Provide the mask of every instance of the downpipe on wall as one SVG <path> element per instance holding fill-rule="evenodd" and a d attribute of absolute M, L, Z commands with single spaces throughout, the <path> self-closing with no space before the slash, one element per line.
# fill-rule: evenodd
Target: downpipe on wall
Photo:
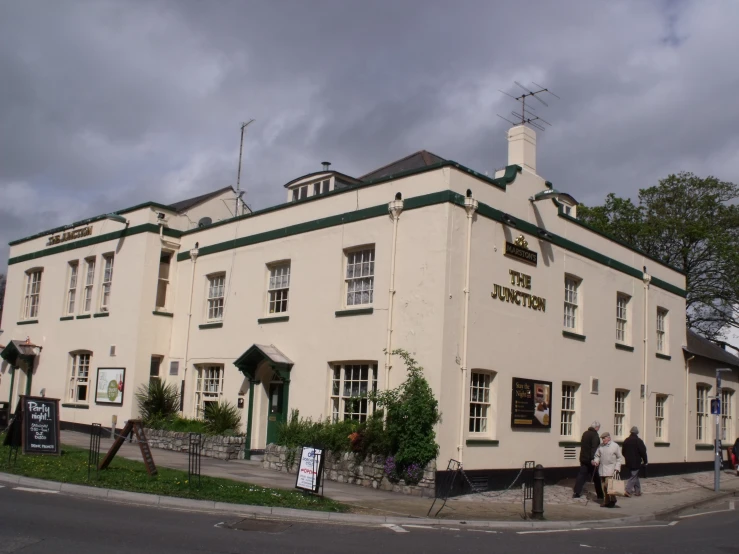
<path fill-rule="evenodd" d="M 462 363 L 461 367 L 459 431 L 458 460 L 461 465 L 464 455 L 464 438 L 465 406 L 467 383 L 468 326 L 470 287 L 471 243 L 472 224 L 474 215 L 478 208 L 478 202 L 472 198 L 472 194 L 469 189 L 464 202 L 464 206 L 467 216 L 466 258 L 465 271 L 464 300 L 464 307 L 462 335 Z"/>
<path fill-rule="evenodd" d="M 387 334 L 385 353 L 385 390 L 390 390 L 390 377 L 393 323 L 393 314 L 395 290 L 395 275 L 397 244 L 397 234 L 399 218 L 403 209 L 404 204 L 402 198 L 401 193 L 397 193 L 394 201 L 388 203 L 388 210 L 393 222 L 393 232 L 391 250 L 391 261 L 388 304 L 388 311 Z"/>
<path fill-rule="evenodd" d="M 194 248 L 190 250 L 191 264 L 192 269 L 191 274 L 191 284 L 189 297 L 188 318 L 186 337 L 185 358 L 183 366 L 183 378 L 181 384 L 181 412 L 184 412 L 184 405 L 185 399 L 184 391 L 188 372 L 189 352 L 189 346 L 191 326 L 193 297 L 195 275 L 196 263 L 199 252 L 199 244 L 197 241 Z"/>
<path fill-rule="evenodd" d="M 688 397 L 689 391 L 689 363 L 696 357 L 693 355 L 686 359 L 685 364 L 686 371 L 685 374 L 685 384 L 684 407 L 684 446 L 685 446 L 684 461 L 688 462 L 688 445 L 689 423 L 689 417 L 688 413 L 689 405 Z"/>
<path fill-rule="evenodd" d="M 651 281 L 651 276 L 646 273 L 646 266 L 644 266 L 643 280 L 644 286 L 644 309 L 643 352 L 643 374 L 644 390 L 642 402 L 642 440 L 646 442 L 647 438 L 647 407 L 649 395 L 648 378 L 648 325 L 648 299 L 649 285 Z"/>

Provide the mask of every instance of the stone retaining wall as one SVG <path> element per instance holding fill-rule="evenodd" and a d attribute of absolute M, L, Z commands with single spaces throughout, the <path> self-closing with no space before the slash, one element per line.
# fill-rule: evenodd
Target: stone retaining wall
<path fill-rule="evenodd" d="M 324 479 L 416 496 L 435 497 L 435 482 L 436 466 L 435 461 L 430 462 L 425 469 L 422 480 L 416 485 L 409 485 L 402 481 L 395 483 L 390 482 L 385 474 L 384 469 L 385 458 L 380 456 L 369 456 L 363 460 L 358 459 L 357 455 L 353 453 L 347 453 L 335 455 L 329 452 L 325 458 L 324 469 Z M 262 467 L 282 472 L 295 473 L 298 465 L 299 451 L 270 443 L 265 450 Z"/>
<path fill-rule="evenodd" d="M 202 456 L 225 460 L 244 459 L 244 452 L 245 436 L 220 436 L 202 435 L 203 444 L 201 454 Z M 189 433 L 156 430 L 146 428 L 145 432 L 150 447 L 187 453 L 189 448 Z"/>

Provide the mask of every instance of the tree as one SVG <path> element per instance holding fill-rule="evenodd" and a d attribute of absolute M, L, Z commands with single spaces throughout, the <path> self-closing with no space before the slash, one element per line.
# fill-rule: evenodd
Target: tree
<path fill-rule="evenodd" d="M 686 276 L 686 320 L 689 328 L 709 338 L 718 338 L 727 327 L 739 327 L 739 206 L 733 204 L 739 197 L 739 186 L 733 183 L 720 181 L 714 177 L 701 178 L 689 172 L 682 172 L 660 180 L 658 185 L 639 190 L 639 205 L 610 193 L 602 206 L 578 208 L 578 217 L 584 222 L 613 237 L 636 247 L 652 257 L 684 272 Z"/>
<path fill-rule="evenodd" d="M 3 312 L 4 300 L 6 285 L 6 275 L 0 273 L 0 328 L 2 328 L 2 318 Z"/>

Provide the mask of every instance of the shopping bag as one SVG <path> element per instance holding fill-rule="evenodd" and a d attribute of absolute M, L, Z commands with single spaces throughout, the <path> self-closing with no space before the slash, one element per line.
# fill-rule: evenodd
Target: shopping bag
<path fill-rule="evenodd" d="M 613 477 L 607 477 L 607 494 L 617 496 L 626 496 L 625 487 L 625 482 L 621 479 L 619 474 L 615 473 Z"/>

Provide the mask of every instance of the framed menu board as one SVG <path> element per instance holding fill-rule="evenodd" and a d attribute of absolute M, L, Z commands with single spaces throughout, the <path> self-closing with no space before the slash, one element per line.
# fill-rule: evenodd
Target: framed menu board
<path fill-rule="evenodd" d="M 551 403 L 552 383 L 547 381 L 533 380 L 513 377 L 512 382 L 511 427 L 522 428 L 551 428 Z"/>
<path fill-rule="evenodd" d="M 123 405 L 123 399 L 125 380 L 125 368 L 98 368 L 95 395 L 95 404 Z"/>

